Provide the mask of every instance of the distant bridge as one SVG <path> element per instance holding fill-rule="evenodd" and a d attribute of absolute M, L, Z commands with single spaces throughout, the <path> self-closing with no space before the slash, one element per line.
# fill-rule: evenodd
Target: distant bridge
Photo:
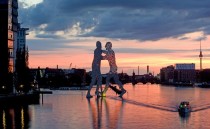
<path fill-rule="evenodd" d="M 134 75 L 132 78 L 132 84 L 134 84 L 134 85 L 138 83 L 143 83 L 144 84 L 149 83 L 154 84 L 155 83 L 159 83 L 159 80 L 151 74 L 145 74 L 143 75 Z"/>

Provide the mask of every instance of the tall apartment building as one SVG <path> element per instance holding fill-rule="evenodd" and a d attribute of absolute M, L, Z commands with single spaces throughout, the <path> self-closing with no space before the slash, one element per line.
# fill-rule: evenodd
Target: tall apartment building
<path fill-rule="evenodd" d="M 27 30 L 29 30 L 29 28 L 21 28 L 20 23 L 18 27 L 17 42 L 17 48 L 16 46 L 17 50 L 19 50 L 24 51 L 22 50 L 26 49 L 26 35 L 28 35 Z"/>
<path fill-rule="evenodd" d="M 0 20 L 1 18 L 0 25 L 0 91 L 2 87 L 9 87 L 11 84 L 11 80 L 9 83 L 9 81 L 11 78 L 10 73 L 13 73 L 14 71 L 14 48 L 16 45 L 14 44 L 17 44 L 17 39 L 18 21 L 18 1 L 16 0 L 0 0 Z"/>

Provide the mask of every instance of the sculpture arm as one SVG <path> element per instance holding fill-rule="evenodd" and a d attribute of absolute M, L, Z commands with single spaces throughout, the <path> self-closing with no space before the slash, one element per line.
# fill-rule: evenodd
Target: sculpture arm
<path fill-rule="evenodd" d="M 102 60 L 107 60 L 107 55 L 103 56 L 101 56 L 102 58 Z"/>
<path fill-rule="evenodd" d="M 108 52 L 106 50 L 102 50 L 102 53 L 107 54 Z"/>
<path fill-rule="evenodd" d="M 102 56 L 102 60 L 107 60 L 107 57 L 108 51 L 104 50 L 102 50 L 102 53 L 106 55 L 104 56 Z"/>

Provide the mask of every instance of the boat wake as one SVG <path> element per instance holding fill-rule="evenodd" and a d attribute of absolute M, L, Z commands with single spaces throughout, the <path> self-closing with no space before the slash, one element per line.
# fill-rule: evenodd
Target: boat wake
<path fill-rule="evenodd" d="M 194 106 L 192 112 L 195 112 L 205 110 L 210 109 L 210 103 L 208 104 L 202 105 Z"/>
<path fill-rule="evenodd" d="M 127 99 L 123 99 L 123 100 L 120 98 L 108 96 L 105 98 L 109 98 L 110 99 L 122 101 L 127 103 L 139 106 L 142 106 L 151 108 L 165 111 L 172 112 L 177 112 L 177 107 L 171 107 L 163 105 L 154 104 L 148 103 L 139 102 L 134 100 Z"/>
<path fill-rule="evenodd" d="M 172 112 L 178 112 L 178 109 L 177 111 L 178 107 L 176 106 L 168 106 L 157 104 L 148 103 L 140 102 L 134 100 L 128 99 L 123 99 L 116 97 L 109 96 L 105 97 L 107 98 L 120 101 L 135 105 L 140 106 L 148 107 L 151 108 L 165 111 Z M 204 110 L 210 109 L 210 103 L 202 105 L 200 105 L 192 106 L 192 108 L 191 112 L 196 112 Z"/>

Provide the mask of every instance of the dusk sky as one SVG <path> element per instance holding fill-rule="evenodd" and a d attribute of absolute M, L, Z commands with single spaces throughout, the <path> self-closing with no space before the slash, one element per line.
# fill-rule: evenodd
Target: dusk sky
<path fill-rule="evenodd" d="M 27 38 L 27 44 L 29 48 L 29 64 L 30 68 L 44 67 L 56 68 L 57 64 L 61 68 L 68 68 L 72 62 L 72 68 L 84 68 L 90 71 L 93 58 L 93 52 L 95 48 L 96 41 L 101 41 L 104 49 L 104 45 L 108 41 L 112 42 L 115 53 L 117 58 L 118 72 L 124 71 L 131 75 L 133 70 L 137 73 L 138 65 L 140 68 L 140 74 L 146 73 L 146 66 L 150 65 L 150 72 L 159 73 L 160 68 L 177 63 L 196 63 L 196 69 L 199 69 L 199 47 L 201 39 L 203 54 L 203 68 L 210 68 L 210 8 L 210 0 L 150 0 L 100 0 L 19 0 L 19 22 L 22 23 L 22 27 L 27 27 L 30 29 Z M 108 61 L 102 61 L 102 73 L 107 73 L 109 69 Z"/>

